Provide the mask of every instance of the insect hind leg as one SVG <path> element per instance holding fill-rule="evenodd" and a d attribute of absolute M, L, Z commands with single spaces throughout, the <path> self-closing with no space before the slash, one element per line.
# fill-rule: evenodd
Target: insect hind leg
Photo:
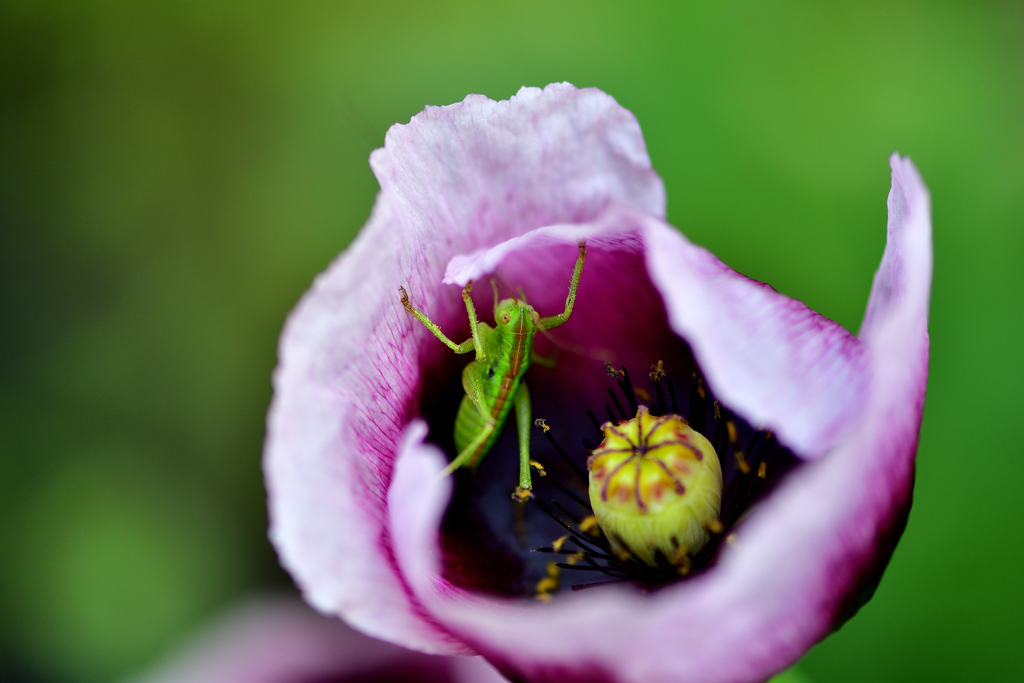
<path fill-rule="evenodd" d="M 495 427 L 495 423 L 492 422 L 483 424 L 480 431 L 476 436 L 456 457 L 442 472 L 442 476 L 449 475 L 457 469 L 470 464 L 477 452 L 486 442 L 493 432 Z"/>
<path fill-rule="evenodd" d="M 523 501 L 531 497 L 532 486 L 530 452 L 530 429 L 532 425 L 532 412 L 529 392 L 525 383 L 520 384 L 514 397 L 514 405 L 519 444 L 520 467 L 519 484 L 512 498 Z"/>

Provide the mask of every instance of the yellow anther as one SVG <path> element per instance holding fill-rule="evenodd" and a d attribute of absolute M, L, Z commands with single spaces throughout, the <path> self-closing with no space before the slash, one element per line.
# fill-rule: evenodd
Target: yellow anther
<path fill-rule="evenodd" d="M 720 405 L 717 400 L 713 402 L 714 412 L 714 419 L 721 419 Z"/>
<path fill-rule="evenodd" d="M 766 475 L 767 465 L 767 461 L 762 461 L 758 467 L 757 476 L 762 479 L 765 479 Z"/>
<path fill-rule="evenodd" d="M 652 399 L 650 393 L 641 387 L 634 387 L 634 392 L 637 397 L 641 400 L 645 402 L 650 402 Z"/>
<path fill-rule="evenodd" d="M 524 503 L 533 497 L 532 490 L 519 486 L 518 485 L 512 495 L 513 500 L 519 503 Z"/>
<path fill-rule="evenodd" d="M 663 361 L 659 360 L 657 363 L 651 366 L 652 370 L 649 374 L 650 379 L 657 382 L 664 378 L 666 374 L 663 367 Z"/>
<path fill-rule="evenodd" d="M 546 420 L 543 418 L 537 418 L 534 422 L 535 426 L 541 428 L 544 433 L 548 432 L 551 428 L 546 424 Z"/>
<path fill-rule="evenodd" d="M 615 369 L 613 365 L 609 362 L 605 362 L 604 367 L 611 377 L 618 379 L 623 378 L 625 373 L 621 370 Z"/>
<path fill-rule="evenodd" d="M 709 530 L 718 520 L 721 505 L 722 477 L 718 455 L 705 437 L 692 429 L 682 417 L 676 415 L 652 416 L 646 406 L 640 406 L 635 418 L 615 425 L 606 424 L 603 429 L 605 438 L 588 460 L 590 475 L 590 500 L 597 520 L 615 551 L 633 555 L 650 565 L 658 565 L 658 554 L 674 563 L 682 563 L 688 554 L 698 552 L 710 538 Z"/>
<path fill-rule="evenodd" d="M 711 533 L 716 534 L 721 534 L 724 530 L 724 526 L 720 520 L 716 519 L 712 519 L 707 523 L 706 527 Z"/>
<path fill-rule="evenodd" d="M 671 563 L 677 567 L 677 571 L 681 576 L 685 576 L 690 573 L 692 566 L 691 557 L 684 547 L 678 548 L 669 559 Z"/>
<path fill-rule="evenodd" d="M 534 460 L 530 460 L 529 462 L 532 467 L 538 471 L 539 475 L 543 477 L 546 476 L 546 472 L 542 464 Z"/>
<path fill-rule="evenodd" d="M 750 466 L 746 460 L 743 452 L 739 450 L 735 450 L 734 454 L 738 467 L 742 474 L 749 474 L 750 470 Z"/>
<path fill-rule="evenodd" d="M 588 533 L 596 536 L 599 529 L 598 525 L 598 521 L 594 515 L 588 515 L 580 522 L 579 527 L 580 531 L 584 533 Z"/>
<path fill-rule="evenodd" d="M 555 552 L 559 552 L 563 546 L 565 542 L 569 539 L 569 535 L 564 535 L 556 539 L 552 544 L 552 548 Z"/>
<path fill-rule="evenodd" d="M 547 566 L 547 576 L 539 581 L 536 585 L 535 590 L 535 596 L 538 600 L 547 601 L 551 599 L 551 593 L 558 589 L 560 581 L 560 570 L 555 562 L 549 562 Z"/>
<path fill-rule="evenodd" d="M 734 422 L 731 420 L 726 421 L 726 427 L 730 443 L 734 444 L 737 443 L 738 439 L 737 429 Z"/>

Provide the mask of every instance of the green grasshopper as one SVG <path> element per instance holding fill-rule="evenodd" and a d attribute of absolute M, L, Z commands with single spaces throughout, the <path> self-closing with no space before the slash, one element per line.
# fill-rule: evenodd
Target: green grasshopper
<path fill-rule="evenodd" d="M 464 368 L 462 379 L 465 392 L 457 414 L 454 430 L 455 444 L 458 454 L 444 471 L 446 475 L 463 466 L 476 467 L 496 442 L 513 406 L 515 407 L 520 457 L 519 485 L 514 496 L 518 500 L 528 499 L 532 488 L 529 437 L 531 422 L 531 406 L 529 393 L 523 378 L 532 361 L 542 365 L 553 365 L 550 361 L 537 356 L 532 348 L 536 330 L 546 331 L 565 323 L 571 315 L 586 254 L 585 244 L 580 244 L 563 313 L 541 319 L 524 297 L 499 300 L 497 287 L 493 282 L 495 327 L 479 321 L 471 298 L 472 282 L 467 283 L 462 293 L 469 317 L 471 337 L 461 344 L 454 343 L 424 314 L 411 305 L 404 287 L 400 288 L 402 305 L 440 340 L 459 355 L 475 351 L 477 357 Z"/>

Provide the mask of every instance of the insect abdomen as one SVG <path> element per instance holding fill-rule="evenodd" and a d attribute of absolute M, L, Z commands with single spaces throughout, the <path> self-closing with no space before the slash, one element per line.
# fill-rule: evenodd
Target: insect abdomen
<path fill-rule="evenodd" d="M 468 395 L 464 395 L 460 404 L 455 423 L 454 436 L 456 452 L 460 454 L 480 432 L 483 427 L 484 421 L 479 411 Z M 469 466 L 476 466 L 483 455 L 490 450 L 499 437 L 510 413 L 511 401 L 509 399 L 508 406 L 495 412 L 495 406 L 491 405 L 491 412 L 496 422 L 494 431 L 476 452 L 469 462 Z"/>
<path fill-rule="evenodd" d="M 485 409 L 495 421 L 494 431 L 469 460 L 469 465 L 475 467 L 497 440 L 513 407 L 514 396 L 529 365 L 533 338 L 533 327 L 524 315 L 516 329 L 507 332 L 499 328 L 489 331 L 487 343 L 490 362 L 473 361 L 463 372 L 480 373 L 480 378 L 486 378 L 483 385 L 486 404 Z M 484 420 L 479 410 L 467 394 L 462 400 L 455 422 L 455 439 L 456 451 L 461 454 L 483 428 Z"/>

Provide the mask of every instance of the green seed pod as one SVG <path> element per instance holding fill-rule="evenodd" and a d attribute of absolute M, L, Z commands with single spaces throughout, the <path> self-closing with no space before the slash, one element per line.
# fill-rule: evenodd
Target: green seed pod
<path fill-rule="evenodd" d="M 723 483 L 719 458 L 709 441 L 690 427 L 685 419 L 677 415 L 651 416 L 646 406 L 640 405 L 635 418 L 615 425 L 607 423 L 603 426 L 604 440 L 588 459 L 590 500 L 596 519 L 616 552 L 632 554 L 649 565 L 656 566 L 658 551 L 673 564 L 683 565 L 709 541 L 709 529 L 718 526 Z"/>

